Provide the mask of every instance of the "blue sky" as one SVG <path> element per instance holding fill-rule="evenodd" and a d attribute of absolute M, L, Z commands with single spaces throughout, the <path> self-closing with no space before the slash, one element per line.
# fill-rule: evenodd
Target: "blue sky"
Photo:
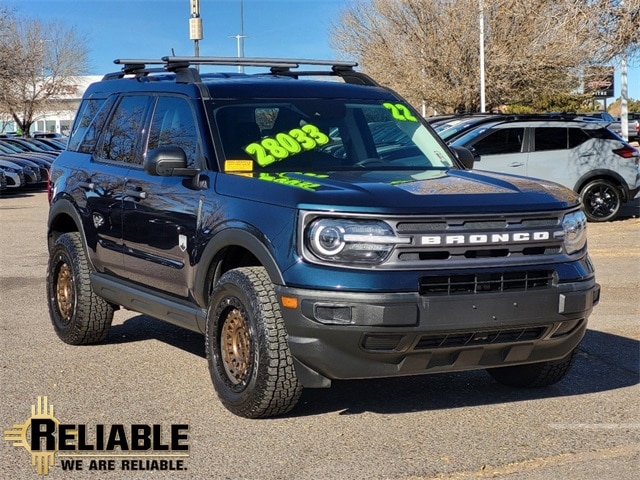
<path fill-rule="evenodd" d="M 67 25 L 72 25 L 89 39 L 91 74 L 99 75 L 119 69 L 112 61 L 117 58 L 158 58 L 171 54 L 172 48 L 177 55 L 193 55 L 195 45 L 189 38 L 188 22 L 190 14 L 190 0 L 0 0 L 0 5 L 18 8 L 19 13 L 26 16 L 58 21 Z M 331 25 L 339 21 L 340 12 L 349 4 L 351 0 L 243 0 L 245 41 L 244 46 L 245 56 L 334 59 L 339 55 L 330 48 Z M 203 21 L 204 38 L 200 43 L 200 56 L 237 56 L 237 39 L 232 37 L 240 33 L 240 0 L 200 0 L 201 17 Z M 629 70 L 629 97 L 640 100 L 640 64 Z M 616 70 L 615 89 L 616 97 L 620 95 L 620 72 Z"/>

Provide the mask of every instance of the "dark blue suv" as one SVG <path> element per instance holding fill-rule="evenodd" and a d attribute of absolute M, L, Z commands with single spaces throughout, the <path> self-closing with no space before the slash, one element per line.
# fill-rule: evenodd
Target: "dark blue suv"
<path fill-rule="evenodd" d="M 501 383 L 519 386 L 545 386 L 560 380 L 568 371 L 600 293 L 587 252 L 585 217 L 575 193 L 558 185 L 508 175 L 473 172 L 473 157 L 465 148 L 449 149 L 405 100 L 354 69 L 355 63 L 276 59 L 238 59 L 203 57 L 166 57 L 160 60 L 116 60 L 123 68 L 89 87 L 79 108 L 67 148 L 54 162 L 51 175 L 48 244 L 47 296 L 52 323 L 61 340 L 71 344 L 97 343 L 107 337 L 114 310 L 122 306 L 204 334 L 212 381 L 221 400 L 232 413 L 251 418 L 283 414 L 295 406 L 303 387 L 329 387 L 333 379 L 371 378 L 486 368 Z M 266 73 L 201 73 L 194 66 L 242 65 L 250 69 L 267 68 Z M 300 70 L 302 64 L 315 64 L 313 70 Z"/>

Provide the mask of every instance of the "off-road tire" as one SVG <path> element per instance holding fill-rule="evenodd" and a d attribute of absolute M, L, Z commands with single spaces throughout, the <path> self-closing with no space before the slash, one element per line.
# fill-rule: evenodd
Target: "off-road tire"
<path fill-rule="evenodd" d="M 597 179 L 590 182 L 581 189 L 580 194 L 587 219 L 592 222 L 603 222 L 613 220 L 618 214 L 623 202 L 622 192 L 613 182 L 603 179 Z"/>
<path fill-rule="evenodd" d="M 577 351 L 577 347 L 568 355 L 562 359 L 531 364 L 523 365 L 511 366 L 488 369 L 486 370 L 496 381 L 507 386 L 531 388 L 540 387 L 545 387 L 556 383 L 563 379 L 569 371 L 573 364 Z"/>
<path fill-rule="evenodd" d="M 46 280 L 47 295 L 50 317 L 55 331 L 61 340 L 69 344 L 76 345 L 97 343 L 105 339 L 112 323 L 114 308 L 109 302 L 95 294 L 90 283 L 90 268 L 79 232 L 63 233 L 55 242 L 49 258 Z"/>
<path fill-rule="evenodd" d="M 206 350 L 211 378 L 219 398 L 225 407 L 234 414 L 247 418 L 256 418 L 280 415 L 289 411 L 295 406 L 303 390 L 297 379 L 287 339 L 287 334 L 278 301 L 268 274 L 263 267 L 243 267 L 226 272 L 217 283 L 213 290 L 209 307 L 206 329 Z"/>

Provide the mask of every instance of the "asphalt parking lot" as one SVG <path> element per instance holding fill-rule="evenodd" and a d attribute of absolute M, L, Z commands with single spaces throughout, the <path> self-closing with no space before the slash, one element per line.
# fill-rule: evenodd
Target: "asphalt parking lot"
<path fill-rule="evenodd" d="M 70 459 L 59 452 L 46 478 L 159 479 L 341 479 L 394 479 L 399 480 L 496 478 L 513 480 L 584 479 L 625 480 L 636 477 L 640 463 L 640 200 L 626 206 L 623 216 L 615 222 L 589 225 L 589 246 L 602 290 L 601 302 L 594 311 L 574 369 L 561 383 L 542 390 L 514 390 L 496 384 L 484 371 L 384 380 L 336 382 L 330 390 L 306 390 L 294 412 L 284 417 L 265 420 L 248 420 L 233 416 L 218 402 L 209 378 L 202 337 L 129 311 L 117 311 L 108 340 L 101 345 L 76 347 L 62 343 L 54 333 L 48 317 L 45 295 L 47 200 L 44 191 L 26 191 L 0 197 L 0 365 L 2 390 L 0 416 L 3 435 L 0 463 L 0 479 L 39 478 L 28 451 L 6 433 L 29 419 L 39 396 L 47 396 L 57 420 L 91 429 L 98 425 L 188 425 L 188 455 L 180 457 L 184 470 L 123 470 L 123 458 L 114 456 L 114 470 L 90 471 L 91 460 L 106 456 L 82 457 L 83 469 L 63 471 L 61 460 Z"/>

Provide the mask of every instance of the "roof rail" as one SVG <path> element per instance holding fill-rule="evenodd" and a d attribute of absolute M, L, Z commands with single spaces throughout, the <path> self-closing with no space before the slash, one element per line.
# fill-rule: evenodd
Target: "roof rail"
<path fill-rule="evenodd" d="M 104 75 L 103 80 L 122 78 L 127 75 L 142 77 L 150 73 L 167 72 L 174 72 L 178 75 L 177 82 L 196 82 L 201 80 L 198 71 L 189 67 L 198 65 L 262 67 L 270 68 L 271 74 L 291 76 L 297 78 L 301 76 L 317 76 L 328 75 L 339 76 L 347 83 L 375 86 L 379 85 L 370 77 L 353 69 L 358 63 L 353 61 L 301 59 L 250 57 L 217 57 L 195 56 L 165 56 L 160 59 L 115 59 L 114 63 L 123 66 L 121 71 Z M 300 67 L 300 65 L 329 66 L 332 70 L 312 71 L 291 71 Z M 162 67 L 149 68 L 148 65 L 158 65 Z"/>

